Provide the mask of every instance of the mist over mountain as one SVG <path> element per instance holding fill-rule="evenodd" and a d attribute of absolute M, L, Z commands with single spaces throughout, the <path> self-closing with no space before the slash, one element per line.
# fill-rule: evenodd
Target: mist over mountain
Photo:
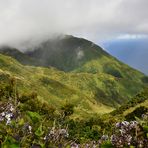
<path fill-rule="evenodd" d="M 69 35 L 64 35 L 66 36 L 62 36 L 54 38 L 50 38 L 36 44 L 36 45 L 28 47 L 22 52 L 21 49 L 17 49 L 12 47 L 7 46 L 3 47 L 0 48 L 0 52 L 7 55 L 11 56 L 16 59 L 23 64 L 27 65 L 42 66 L 47 67 L 51 66 L 63 71 L 69 71 L 86 72 L 95 73 L 99 72 L 103 72 L 107 73 L 106 69 L 108 69 L 108 67 L 114 67 L 114 66 L 121 71 L 126 72 L 122 66 L 123 65 L 125 65 L 113 57 L 105 51 L 99 46 L 92 42 L 85 39 L 76 37 Z"/>
<path fill-rule="evenodd" d="M 120 60 L 139 70 L 146 74 L 148 74 L 148 38 L 139 38 L 137 39 L 120 39 L 107 42 L 106 41 L 103 45 L 106 50 L 111 54 L 116 57 Z"/>

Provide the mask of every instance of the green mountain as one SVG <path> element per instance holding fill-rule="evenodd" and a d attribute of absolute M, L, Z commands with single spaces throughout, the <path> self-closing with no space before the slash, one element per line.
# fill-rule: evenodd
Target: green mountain
<path fill-rule="evenodd" d="M 83 147 L 89 143 L 91 148 L 95 140 L 98 147 L 98 140 L 101 141 L 101 147 L 116 147 L 118 140 L 114 143 L 110 140 L 112 136 L 123 137 L 122 131 L 114 126 L 118 123 L 126 120 L 131 124 L 137 122 L 129 122 L 136 119 L 139 123 L 136 129 L 131 129 L 130 133 L 133 137 L 133 141 L 132 145 L 137 146 L 135 139 L 144 141 L 143 147 L 147 146 L 147 137 L 146 133 L 148 132 L 147 122 L 148 100 L 148 77 L 138 71 L 119 61 L 107 53 L 100 47 L 87 40 L 73 37 L 71 36 L 65 36 L 67 37 L 49 40 L 38 45 L 34 49 L 30 49 L 26 52 L 22 52 L 17 49 L 9 47 L 1 47 L 0 52 L 0 126 L 0 146 L 5 147 L 71 147 L 70 145 L 74 143 L 78 143 Z M 110 139 L 108 140 L 102 141 L 105 134 Z M 140 118 L 143 114 L 146 118 Z M 140 130 L 136 130 L 139 125 Z M 127 147 L 127 142 L 123 145 Z"/>
<path fill-rule="evenodd" d="M 141 118 L 142 118 L 142 115 L 147 113 L 148 111 L 148 87 L 147 87 L 145 88 L 137 94 L 129 101 L 122 105 L 118 108 L 112 112 L 110 114 L 115 117 L 117 118 L 121 118 L 121 116 L 123 120 L 123 117 L 125 121 L 125 119 L 129 121 L 134 120 L 136 120 L 136 117 Z"/>
<path fill-rule="evenodd" d="M 128 101 L 133 96 L 143 88 L 147 85 L 146 76 L 140 72 L 122 63 L 107 53 L 100 47 L 87 40 L 70 36 L 65 37 L 47 41 L 40 44 L 35 49 L 31 49 L 24 53 L 16 49 L 7 47 L 3 50 L 0 50 L 1 54 L 0 55 L 0 76 L 1 80 L 6 77 L 15 77 L 17 80 L 17 86 L 22 93 L 26 93 L 31 90 L 37 92 L 39 100 L 43 100 L 52 105 L 56 106 L 57 108 L 67 101 L 75 105 L 75 109 L 74 113 L 74 117 L 87 115 L 90 113 L 104 113 L 112 111 L 116 107 Z M 4 54 L 13 57 L 4 56 Z"/>
<path fill-rule="evenodd" d="M 132 139 L 131 145 L 137 146 L 140 138 L 140 145 L 142 139 L 142 146 L 146 148 L 148 140 L 147 142 L 148 124 L 147 115 L 148 107 L 147 109 L 148 101 L 148 88 L 146 88 L 129 101 L 121 106 L 116 110 L 108 114 L 99 115 L 94 112 L 87 115 L 83 114 L 84 118 L 71 118 L 71 115 L 75 114 L 76 106 L 71 104 L 67 102 L 63 104 L 61 103 L 59 104 L 60 108 L 56 108 L 39 97 L 35 92 L 30 93 L 33 89 L 33 85 L 31 90 L 27 90 L 27 93 L 22 93 L 23 88 L 22 81 L 25 80 L 21 77 L 13 76 L 8 71 L 4 71 L 0 70 L 0 120 L 1 118 L 0 127 L 0 133 L 1 147 L 17 147 L 15 148 L 24 147 L 60 147 L 58 146 L 67 147 L 71 147 L 71 144 L 75 143 L 80 145 L 83 147 L 87 147 L 89 142 L 90 147 L 98 146 L 97 140 L 102 147 L 118 147 L 118 141 L 113 142 L 112 137 L 113 135 L 118 136 L 123 136 L 127 137 L 127 134 L 132 135 Z M 9 64 L 16 64 L 15 61 L 10 58 L 5 57 L 1 58 L 1 62 L 2 59 L 9 60 Z M 123 135 L 122 132 L 124 126 L 131 129 L 125 131 L 127 133 Z M 124 140 L 124 146 L 127 146 L 128 141 Z M 110 137 L 103 141 L 104 136 Z M 121 129 L 116 125 L 122 125 Z M 138 122 L 132 121 L 136 119 Z M 132 126 L 127 126 L 128 123 Z M 26 80 L 25 85 L 28 82 Z M 56 137 L 56 142 L 54 137 L 52 136 Z M 136 123 L 136 127 L 134 126 Z"/>
<path fill-rule="evenodd" d="M 34 58 L 39 61 L 41 67 L 42 66 L 49 66 L 49 65 L 57 68 L 63 71 L 78 71 L 83 68 L 81 67 L 86 67 L 90 62 L 95 63 L 93 62 L 99 59 L 98 63 L 101 64 L 100 62 L 103 60 L 103 57 L 109 57 L 109 54 L 108 54 L 102 50 L 102 48 L 87 40 L 81 38 L 77 38 L 72 36 L 66 36 L 62 38 L 57 38 L 52 40 L 48 40 L 42 43 L 37 47 L 31 50 L 32 51 L 29 50 L 26 54 L 32 58 Z M 82 72 L 97 72 L 99 71 L 99 67 L 95 67 L 100 65 L 89 65 L 94 67 L 94 70 L 93 70 L 87 68 L 82 70 Z"/>
<path fill-rule="evenodd" d="M 0 48 L 0 53 L 6 55 L 10 56 L 14 58 L 20 62 L 21 63 L 27 65 L 37 65 L 40 63 L 37 63 L 36 59 L 31 58 L 27 55 L 15 48 L 13 48 L 8 46 L 4 46 Z"/>

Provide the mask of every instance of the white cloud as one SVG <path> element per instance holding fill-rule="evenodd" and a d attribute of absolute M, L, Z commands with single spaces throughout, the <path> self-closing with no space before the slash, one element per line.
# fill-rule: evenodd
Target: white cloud
<path fill-rule="evenodd" d="M 0 44 L 5 43 L 9 43 L 26 40 L 31 38 L 35 38 L 56 33 L 71 34 L 87 38 L 91 40 L 105 40 L 113 37 L 120 36 L 125 34 L 134 35 L 148 35 L 148 10 L 147 8 L 148 4 L 148 0 L 12 0 L 0 0 L 0 11 L 1 9 L 0 18 Z"/>
<path fill-rule="evenodd" d="M 147 38 L 147 35 L 131 34 L 133 35 L 129 34 L 123 34 L 125 35 L 121 35 L 117 37 L 117 40 L 124 39 L 122 40 L 128 39 L 126 40 L 135 39 L 139 39 L 143 38 L 141 39 Z"/>

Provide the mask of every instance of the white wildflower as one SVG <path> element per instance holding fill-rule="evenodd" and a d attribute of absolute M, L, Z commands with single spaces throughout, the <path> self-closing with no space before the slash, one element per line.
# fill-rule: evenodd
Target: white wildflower
<path fill-rule="evenodd" d="M 33 127 L 29 126 L 28 125 L 29 133 L 32 133 L 32 128 Z"/>
<path fill-rule="evenodd" d="M 104 135 L 100 138 L 103 140 L 108 140 L 108 135 Z"/>
<path fill-rule="evenodd" d="M 9 119 L 11 118 L 7 119 L 6 124 L 7 125 L 9 125 L 11 123 L 11 119 Z"/>
<path fill-rule="evenodd" d="M 3 112 L 1 114 L 3 118 L 5 116 L 5 112 Z"/>
<path fill-rule="evenodd" d="M 51 130 L 49 134 L 50 135 L 54 135 L 54 130 Z"/>
<path fill-rule="evenodd" d="M 47 138 L 47 136 L 46 136 L 42 139 L 46 140 Z"/>
<path fill-rule="evenodd" d="M 128 126 L 129 124 L 129 122 L 125 121 L 124 121 L 121 123 L 125 126 Z"/>
<path fill-rule="evenodd" d="M 15 110 L 14 109 L 11 105 L 10 110 L 11 112 Z"/>
<path fill-rule="evenodd" d="M 121 124 L 118 122 L 118 124 L 117 122 L 115 126 L 118 127 L 116 128 L 120 127 Z"/>
<path fill-rule="evenodd" d="M 11 113 L 9 113 L 5 115 L 6 120 L 7 119 L 11 119 L 12 116 L 13 118 L 13 114 Z"/>
<path fill-rule="evenodd" d="M 3 121 L 4 119 L 4 118 L 0 116 L 0 121 Z"/>

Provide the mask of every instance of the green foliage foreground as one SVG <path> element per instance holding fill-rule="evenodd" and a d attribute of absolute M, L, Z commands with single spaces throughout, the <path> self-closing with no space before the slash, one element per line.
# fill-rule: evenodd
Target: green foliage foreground
<path fill-rule="evenodd" d="M 147 108 L 138 108 L 138 112 L 142 114 L 143 119 L 135 117 L 138 122 L 134 121 L 130 122 L 125 121 L 123 122 L 120 121 L 127 119 L 123 116 L 119 118 L 110 114 L 105 115 L 101 116 L 97 114 L 87 119 L 79 120 L 81 119 L 72 119 L 71 116 L 74 110 L 74 105 L 67 102 L 59 108 L 53 107 L 55 106 L 50 106 L 47 102 L 39 100 L 37 93 L 33 92 L 29 94 L 19 94 L 17 88 L 14 78 L 11 78 L 9 83 L 3 83 L 0 87 L 0 143 L 2 148 L 17 148 L 21 147 L 26 148 L 32 147 L 36 148 L 45 147 L 53 148 L 60 147 L 67 148 L 71 147 L 75 148 L 76 146 L 84 148 L 89 147 L 98 146 L 103 148 L 116 147 L 129 147 L 129 145 L 138 145 L 144 148 L 146 148 L 148 132 L 148 121 Z M 133 118 L 132 113 L 129 113 L 128 119 Z M 129 136 L 127 140 L 125 137 Z M 133 113 L 137 112 L 135 110 Z M 131 138 L 130 141 L 128 139 Z"/>

